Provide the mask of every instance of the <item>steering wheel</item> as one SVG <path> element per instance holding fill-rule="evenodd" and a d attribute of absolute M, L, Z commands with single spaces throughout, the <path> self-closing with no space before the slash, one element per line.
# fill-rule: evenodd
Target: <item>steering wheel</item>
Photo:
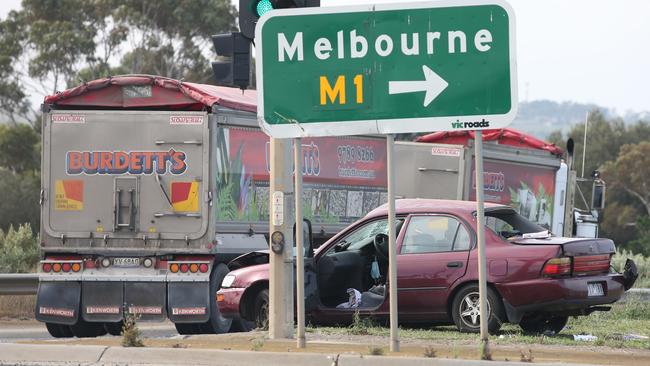
<path fill-rule="evenodd" d="M 388 235 L 381 233 L 380 233 L 375 236 L 373 243 L 375 250 L 376 254 L 381 258 L 386 261 L 388 261 L 388 248 L 389 240 Z"/>

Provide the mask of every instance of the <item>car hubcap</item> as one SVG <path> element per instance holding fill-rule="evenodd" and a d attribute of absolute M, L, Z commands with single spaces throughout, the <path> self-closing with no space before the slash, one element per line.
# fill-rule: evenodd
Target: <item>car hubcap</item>
<path fill-rule="evenodd" d="M 479 292 L 471 292 L 464 297 L 460 303 L 459 308 L 459 312 L 461 320 L 469 327 L 478 327 L 480 324 L 480 315 L 479 296 Z M 487 305 L 488 319 L 490 314 L 490 305 L 488 300 Z"/>

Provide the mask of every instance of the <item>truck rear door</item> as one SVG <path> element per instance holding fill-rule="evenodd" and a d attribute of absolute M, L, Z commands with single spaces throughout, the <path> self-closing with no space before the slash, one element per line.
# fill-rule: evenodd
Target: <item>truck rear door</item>
<path fill-rule="evenodd" d="M 43 199 L 43 230 L 49 236 L 59 240 L 45 240 L 45 246 L 70 246 L 73 241 L 75 247 L 143 248 L 166 246 L 189 245 L 190 241 L 202 238 L 207 231 L 208 221 L 209 188 L 207 178 L 209 174 L 208 153 L 207 112 L 122 111 L 109 110 L 79 111 L 50 111 L 44 127 Z"/>

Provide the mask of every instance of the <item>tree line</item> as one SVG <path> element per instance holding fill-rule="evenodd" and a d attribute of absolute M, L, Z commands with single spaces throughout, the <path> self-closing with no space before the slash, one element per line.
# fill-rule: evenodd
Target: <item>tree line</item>
<path fill-rule="evenodd" d="M 84 82 L 112 75 L 134 73 L 159 75 L 201 83 L 211 83 L 210 60 L 215 57 L 210 35 L 236 30 L 236 10 L 228 0 L 23 0 L 21 9 L 9 12 L 6 18 L 0 21 L 0 116 L 4 116 L 0 124 L 0 222 L 1 238 L 6 238 L 11 227 L 13 237 L 26 235 L 20 225 L 26 223 L 37 233 L 39 226 L 40 169 L 40 110 L 29 98 L 33 95 L 47 95 Z M 607 204 L 602 216 L 601 236 L 614 239 L 618 246 L 650 256 L 650 129 L 648 120 L 629 124 L 594 110 L 589 117 L 585 165 L 586 176 L 599 169 L 608 187 Z M 582 171 L 582 147 L 585 122 L 574 125 L 567 135 L 558 130 L 550 134 L 547 140 L 563 147 L 567 138 L 572 137 L 576 143 L 575 165 L 578 172 Z M 22 244 L 22 239 L 11 239 Z"/>

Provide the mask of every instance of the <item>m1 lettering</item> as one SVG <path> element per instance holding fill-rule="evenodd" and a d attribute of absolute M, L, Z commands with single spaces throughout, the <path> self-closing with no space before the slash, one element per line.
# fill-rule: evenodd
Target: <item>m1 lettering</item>
<path fill-rule="evenodd" d="M 320 98 L 320 105 L 323 106 L 329 104 L 336 104 L 337 99 L 339 105 L 345 105 L 347 100 L 346 97 L 346 79 L 345 75 L 338 75 L 333 87 L 326 76 L 320 76 L 319 80 Z M 360 73 L 353 77 L 353 85 L 356 91 L 355 100 L 357 104 L 363 104 L 363 77 Z"/>

